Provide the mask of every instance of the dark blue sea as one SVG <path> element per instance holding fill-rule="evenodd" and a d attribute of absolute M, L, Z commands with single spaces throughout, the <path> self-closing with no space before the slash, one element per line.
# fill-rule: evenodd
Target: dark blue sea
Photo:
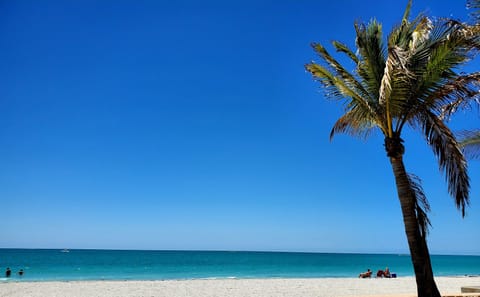
<path fill-rule="evenodd" d="M 388 267 L 392 273 L 396 273 L 400 277 L 414 275 L 409 255 L 387 254 L 347 254 L 325 253 L 255 252 L 201 251 L 149 251 L 103 250 L 58 250 L 36 249 L 0 249 L 0 281 L 102 280 L 148 280 L 238 278 L 313 278 L 336 277 L 357 277 L 359 273 L 369 268 L 374 271 Z M 435 276 L 453 276 L 480 275 L 480 256 L 453 256 L 433 255 L 432 260 Z M 8 280 L 4 276 L 4 272 L 7 267 L 11 267 L 12 275 Z M 23 277 L 16 274 L 21 268 L 25 271 Z"/>

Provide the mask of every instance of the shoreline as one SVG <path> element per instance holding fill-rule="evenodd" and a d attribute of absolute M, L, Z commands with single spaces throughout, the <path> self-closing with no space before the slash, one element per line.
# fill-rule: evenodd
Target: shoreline
<path fill-rule="evenodd" d="M 166 280 L 90 280 L 80 281 L 76 280 L 68 281 L 10 281 L 0 282 L 0 296 L 18 297 L 25 296 L 33 297 L 50 296 L 75 297 L 99 296 L 110 297 L 150 297 L 154 296 L 169 297 L 188 297 L 192 296 L 201 297 L 252 297 L 256 296 L 269 297 L 279 296 L 300 297 L 320 297 L 376 296 L 397 295 L 414 296 L 416 292 L 416 286 L 414 276 L 389 279 L 375 278 L 368 279 L 350 278 L 313 278 L 225 279 Z M 436 278 L 437 286 L 442 294 L 460 294 L 462 286 L 480 286 L 480 276 L 458 276 L 450 277 L 441 276 Z"/>
<path fill-rule="evenodd" d="M 185 281 L 208 280 L 276 280 L 280 279 L 285 280 L 311 280 L 316 279 L 320 280 L 325 279 L 355 279 L 360 278 L 352 275 L 346 276 L 339 276 L 332 275 L 328 276 L 261 276 L 217 276 L 207 277 L 163 278 L 107 278 L 67 278 L 63 279 L 59 278 L 44 278 L 46 279 L 38 278 L 39 279 L 33 278 L 13 276 L 8 278 L 4 277 L 0 277 L 0 284 L 5 283 L 12 283 L 19 282 L 17 283 L 58 282 L 105 282 L 103 281 L 120 282 L 128 281 L 135 282 L 145 282 L 168 281 Z M 480 279 L 480 274 L 453 274 L 451 275 L 436 275 L 434 279 L 443 278 L 465 278 Z M 388 278 L 382 278 L 385 279 L 391 279 L 414 278 L 414 274 L 410 275 L 405 275 Z M 372 277 L 364 279 L 383 279 L 380 277 L 376 277 L 372 275 Z"/>
<path fill-rule="evenodd" d="M 316 280 L 329 279 L 333 280 L 338 279 L 342 280 L 349 279 L 362 279 L 362 278 L 351 276 L 322 276 L 306 277 L 302 276 L 296 277 L 285 277 L 287 276 L 271 277 L 267 276 L 263 277 L 258 277 L 256 276 L 252 277 L 232 276 L 226 277 L 220 276 L 222 277 L 210 277 L 188 278 L 109 278 L 87 278 L 83 279 L 79 278 L 65 279 L 25 279 L 14 277 L 4 278 L 6 277 L 0 277 L 0 284 L 7 283 L 38 283 L 71 282 L 151 282 L 174 281 L 200 281 L 244 280 Z M 435 276 L 435 279 L 440 279 L 444 278 L 449 279 L 463 278 L 470 279 L 480 279 L 480 274 L 475 274 L 473 275 L 447 275 Z M 365 280 L 372 279 L 405 279 L 414 278 L 414 275 L 407 275 L 403 276 L 399 276 L 392 278 L 382 278 L 373 276 L 369 278 L 364 278 Z"/>

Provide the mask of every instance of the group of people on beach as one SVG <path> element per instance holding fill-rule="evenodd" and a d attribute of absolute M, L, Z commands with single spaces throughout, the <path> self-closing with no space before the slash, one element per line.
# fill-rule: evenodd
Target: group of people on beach
<path fill-rule="evenodd" d="M 391 274 L 389 268 L 387 267 L 386 266 L 385 270 L 378 270 L 376 274 L 376 277 L 379 278 L 389 278 L 396 277 L 396 274 Z M 372 271 L 369 269 L 366 270 L 368 271 L 359 274 L 359 278 L 371 278 L 372 276 Z"/>
<path fill-rule="evenodd" d="M 11 269 L 8 267 L 7 266 L 5 273 L 5 277 L 7 278 L 11 277 L 12 273 Z M 17 274 L 20 276 L 23 276 L 24 274 L 24 270 L 22 269 L 20 269 Z"/>

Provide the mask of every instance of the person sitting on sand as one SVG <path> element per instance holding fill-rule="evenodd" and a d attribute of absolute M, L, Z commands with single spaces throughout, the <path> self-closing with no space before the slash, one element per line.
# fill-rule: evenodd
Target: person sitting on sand
<path fill-rule="evenodd" d="M 369 269 L 367 269 L 367 272 L 361 273 L 359 274 L 359 278 L 370 278 L 372 274 L 372 271 Z"/>
<path fill-rule="evenodd" d="M 376 274 L 377 279 L 378 278 L 380 278 L 384 277 L 385 273 L 383 270 L 378 270 Z"/>
<path fill-rule="evenodd" d="M 387 266 L 384 272 L 383 271 L 383 276 L 386 278 L 391 278 L 391 275 L 388 267 Z"/>

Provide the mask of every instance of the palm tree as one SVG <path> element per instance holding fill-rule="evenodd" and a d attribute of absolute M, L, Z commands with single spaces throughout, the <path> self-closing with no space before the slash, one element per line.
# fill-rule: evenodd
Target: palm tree
<path fill-rule="evenodd" d="M 426 297 L 441 296 L 435 283 L 426 239 L 429 223 L 427 215 L 429 205 L 418 178 L 406 172 L 403 160 L 405 150 L 402 132 L 406 125 L 423 134 L 428 144 L 437 158 L 441 169 L 445 174 L 449 192 L 463 217 L 469 201 L 469 178 L 467 172 L 467 164 L 455 136 L 441 118 L 442 107 L 460 97 L 474 96 L 474 83 L 480 79 L 480 73 L 458 74 L 454 70 L 471 59 L 471 51 L 479 45 L 478 39 L 467 31 L 461 23 L 447 20 L 431 20 L 422 14 L 410 21 L 409 17 L 412 1 L 410 0 L 400 23 L 388 36 L 386 46 L 383 41 L 381 24 L 373 19 L 367 24 L 356 23 L 356 53 L 343 44 L 334 40 L 333 45 L 336 50 L 346 55 L 356 66 L 355 70 L 350 72 L 328 53 L 325 47 L 317 43 L 311 45 L 320 58 L 321 63 L 310 62 L 305 67 L 321 85 L 328 96 L 345 103 L 345 114 L 338 119 L 331 131 L 330 138 L 339 133 L 346 133 L 355 136 L 366 137 L 374 130 L 380 130 L 383 134 L 386 153 L 392 167 L 402 211 L 405 229 L 416 279 L 418 296 Z"/>

